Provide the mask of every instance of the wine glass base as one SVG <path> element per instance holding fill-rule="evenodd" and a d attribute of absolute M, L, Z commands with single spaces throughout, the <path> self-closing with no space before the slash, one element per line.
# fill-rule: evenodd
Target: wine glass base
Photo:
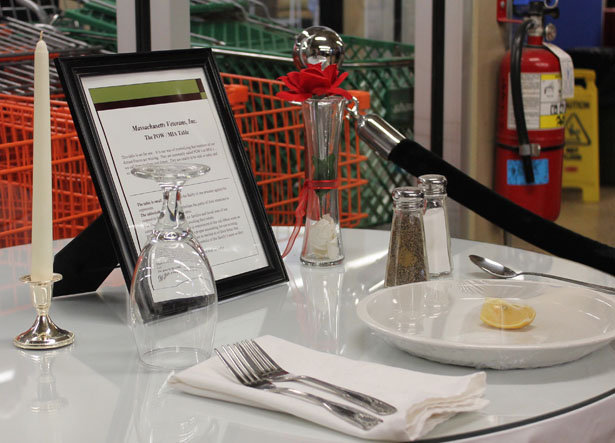
<path fill-rule="evenodd" d="M 145 352 L 140 357 L 142 363 L 146 366 L 153 369 L 174 370 L 184 369 L 195 365 L 206 360 L 210 355 L 203 350 L 194 348 L 180 347 L 168 347 L 166 348 L 160 348 Z"/>
<path fill-rule="evenodd" d="M 40 350 L 60 348 L 74 343 L 74 333 L 57 327 L 54 322 L 50 319 L 48 315 L 42 315 L 37 317 L 33 325 L 30 329 L 15 337 L 13 344 L 17 347 L 24 349 L 36 349 Z"/>

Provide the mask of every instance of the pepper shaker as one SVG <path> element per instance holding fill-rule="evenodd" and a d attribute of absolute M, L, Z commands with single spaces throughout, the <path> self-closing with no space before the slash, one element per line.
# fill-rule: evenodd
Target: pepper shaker
<path fill-rule="evenodd" d="M 393 190 L 392 194 L 393 202 L 393 215 L 390 242 L 386 268 L 385 287 L 401 285 L 414 282 L 426 281 L 429 275 L 426 255 L 423 219 L 423 208 L 424 204 L 423 193 L 418 187 L 401 187 Z"/>
<path fill-rule="evenodd" d="M 440 276 L 450 274 L 452 270 L 452 265 L 450 241 L 450 237 L 446 204 L 447 190 L 446 192 L 447 181 L 444 176 L 435 174 L 422 175 L 418 179 L 419 187 L 423 192 L 426 203 L 424 217 L 424 224 L 427 256 L 430 275 L 432 277 Z"/>

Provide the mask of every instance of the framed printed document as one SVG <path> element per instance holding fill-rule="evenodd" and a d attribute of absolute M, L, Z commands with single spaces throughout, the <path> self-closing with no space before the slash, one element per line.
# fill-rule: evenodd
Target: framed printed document
<path fill-rule="evenodd" d="M 193 231 L 206 251 L 213 270 L 220 300 L 287 280 L 287 276 L 230 107 L 210 49 L 191 49 L 137 54 L 121 54 L 60 58 L 56 63 L 80 139 L 128 286 L 139 253 L 144 245 L 159 213 L 162 193 L 156 183 L 135 177 L 129 172 L 137 165 L 162 162 L 200 163 L 212 168 L 208 174 L 188 182 L 182 192 L 186 216 Z"/>

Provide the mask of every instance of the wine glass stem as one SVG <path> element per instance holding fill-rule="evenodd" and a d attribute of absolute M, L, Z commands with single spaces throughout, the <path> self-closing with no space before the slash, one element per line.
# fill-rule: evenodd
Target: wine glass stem
<path fill-rule="evenodd" d="M 181 203 L 181 186 L 178 185 L 173 187 L 163 187 L 163 202 L 161 212 L 155 228 L 156 231 L 183 231 L 187 230 L 186 220 Z"/>

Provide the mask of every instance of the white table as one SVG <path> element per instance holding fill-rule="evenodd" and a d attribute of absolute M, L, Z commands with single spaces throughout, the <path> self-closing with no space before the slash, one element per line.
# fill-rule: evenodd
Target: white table
<path fill-rule="evenodd" d="M 12 346 L 12 338 L 30 326 L 34 317 L 27 286 L 17 281 L 20 276 L 28 273 L 30 246 L 0 249 L 0 441 L 7 442 L 211 442 L 335 442 L 356 440 L 291 416 L 196 397 L 174 391 L 164 384 L 168 374 L 144 370 L 139 366 L 132 334 L 126 323 L 126 290 L 120 273 L 116 270 L 97 293 L 54 299 L 50 315 L 59 326 L 76 332 L 74 345 L 54 351 L 22 351 Z M 346 259 L 343 266 L 324 270 L 299 266 L 298 247 L 285 260 L 291 282 L 220 304 L 216 346 L 269 333 L 303 345 L 352 358 L 438 374 L 463 375 L 474 369 L 444 365 L 413 357 L 383 342 L 358 320 L 354 306 L 365 296 L 382 287 L 389 235 L 387 231 L 343 230 Z M 479 412 L 460 414 L 433 430 L 425 439 L 489 441 L 615 441 L 615 421 L 611 418 L 615 407 L 615 348 L 612 344 L 578 361 L 549 368 L 529 370 L 487 371 L 489 405 Z M 613 277 L 578 264 L 539 254 L 496 245 L 453 239 L 454 279 L 487 277 L 466 258 L 472 253 L 493 258 L 514 268 L 553 273 L 606 285 L 615 285 Z M 289 231 L 278 228 L 278 238 L 284 239 Z"/>

